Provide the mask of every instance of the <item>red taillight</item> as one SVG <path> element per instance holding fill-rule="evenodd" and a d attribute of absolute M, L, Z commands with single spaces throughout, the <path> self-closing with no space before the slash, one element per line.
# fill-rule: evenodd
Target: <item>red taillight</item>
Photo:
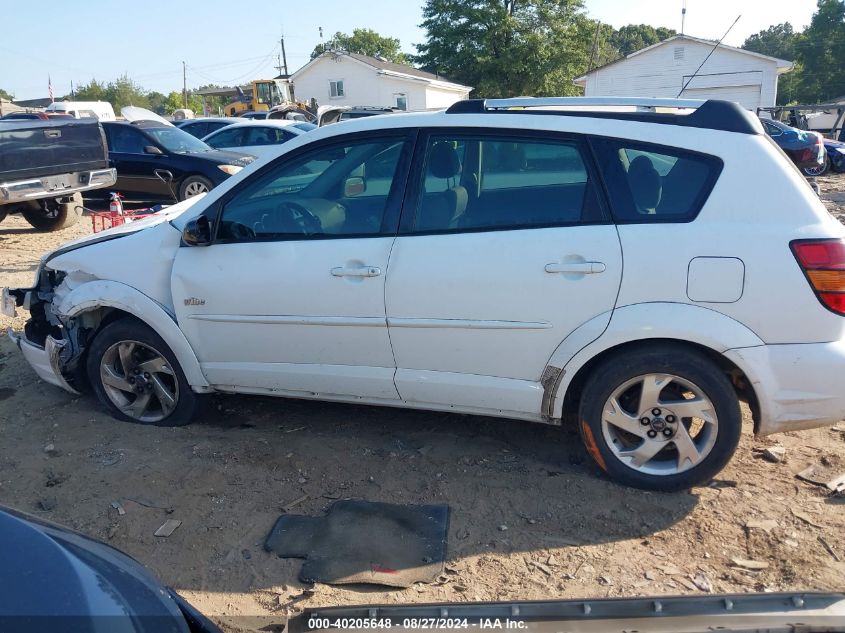
<path fill-rule="evenodd" d="M 845 239 L 819 239 L 817 240 L 796 240 L 790 243 L 791 249 L 817 296 L 824 306 L 838 314 L 845 316 Z"/>

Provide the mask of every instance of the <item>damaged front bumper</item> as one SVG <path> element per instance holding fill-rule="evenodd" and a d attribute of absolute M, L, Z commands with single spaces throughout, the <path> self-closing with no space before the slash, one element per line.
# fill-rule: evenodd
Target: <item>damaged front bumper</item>
<path fill-rule="evenodd" d="M 58 340 L 51 336 L 46 337 L 44 348 L 26 339 L 24 335 L 18 335 L 9 327 L 8 337 L 21 351 L 38 376 L 45 382 L 62 388 L 72 394 L 79 395 L 78 391 L 71 386 L 63 376 L 59 368 L 59 356 L 66 344 L 65 340 Z"/>

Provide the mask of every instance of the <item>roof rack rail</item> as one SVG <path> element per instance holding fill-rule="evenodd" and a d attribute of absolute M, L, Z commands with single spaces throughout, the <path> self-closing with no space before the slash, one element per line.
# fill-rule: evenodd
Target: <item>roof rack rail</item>
<path fill-rule="evenodd" d="M 446 110 L 446 114 L 475 113 L 535 114 L 614 119 L 656 123 L 757 135 L 763 133 L 762 125 L 756 117 L 737 103 L 717 100 L 701 100 L 650 98 L 605 97 L 519 97 L 506 99 L 474 99 L 458 101 Z M 612 110 L 616 107 L 632 107 L 636 110 Z M 673 109 L 687 111 L 688 113 L 664 111 Z"/>

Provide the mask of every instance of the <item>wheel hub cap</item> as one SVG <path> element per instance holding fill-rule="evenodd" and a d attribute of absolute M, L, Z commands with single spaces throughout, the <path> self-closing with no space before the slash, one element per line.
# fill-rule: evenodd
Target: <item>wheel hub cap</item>
<path fill-rule="evenodd" d="M 177 405 L 179 394 L 176 376 L 165 357 L 151 346 L 137 341 L 123 341 L 113 344 L 103 355 L 100 365 L 100 375 L 105 393 L 111 402 L 126 415 L 142 422 L 153 423 L 161 421 L 169 415 Z"/>

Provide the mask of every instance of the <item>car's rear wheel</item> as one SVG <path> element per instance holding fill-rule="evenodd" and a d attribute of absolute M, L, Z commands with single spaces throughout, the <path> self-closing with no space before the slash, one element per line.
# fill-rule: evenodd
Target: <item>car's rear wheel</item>
<path fill-rule="evenodd" d="M 88 351 L 87 370 L 90 383 L 99 399 L 116 418 L 131 422 L 159 426 L 180 426 L 190 423 L 198 407 L 198 398 L 192 391 L 174 354 L 160 336 L 143 323 L 134 319 L 121 319 L 108 325 L 97 335 Z"/>
<path fill-rule="evenodd" d="M 582 392 L 579 427 L 587 450 L 600 467 L 619 483 L 640 488 L 665 491 L 676 491 L 707 482 L 728 463 L 739 442 L 741 427 L 741 414 L 736 394 L 724 373 L 706 356 L 680 346 L 660 344 L 650 349 L 642 348 L 610 358 L 594 369 Z"/>
<path fill-rule="evenodd" d="M 819 166 L 809 167 L 803 169 L 805 175 L 811 177 L 816 177 L 821 176 L 828 172 L 830 168 L 830 160 L 829 156 L 825 155 L 823 164 Z"/>
<path fill-rule="evenodd" d="M 213 188 L 213 183 L 208 179 L 202 176 L 196 175 L 191 175 L 183 180 L 179 188 L 179 200 L 182 201 L 188 198 L 208 192 Z"/>

